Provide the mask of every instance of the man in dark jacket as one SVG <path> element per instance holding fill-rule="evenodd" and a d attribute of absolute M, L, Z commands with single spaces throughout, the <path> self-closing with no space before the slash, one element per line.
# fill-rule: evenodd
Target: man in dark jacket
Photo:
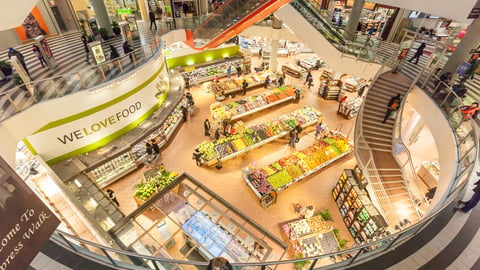
<path fill-rule="evenodd" d="M 149 12 L 150 27 L 150 31 L 152 29 L 152 25 L 156 26 L 155 27 L 155 30 L 157 30 L 156 19 L 155 15 L 153 11 L 153 10 L 150 9 Z"/>
<path fill-rule="evenodd" d="M 23 54 L 22 54 L 18 51 L 11 47 L 10 47 L 8 51 L 8 57 L 10 60 L 12 56 L 16 56 L 16 57 L 20 63 L 23 67 L 28 76 L 31 77 L 27 67 L 25 63 Z"/>
<path fill-rule="evenodd" d="M 400 108 L 401 100 L 401 96 L 402 95 L 398 94 L 397 95 L 391 98 L 387 105 L 387 109 L 383 122 L 384 124 L 388 120 L 392 112 L 396 111 Z"/>

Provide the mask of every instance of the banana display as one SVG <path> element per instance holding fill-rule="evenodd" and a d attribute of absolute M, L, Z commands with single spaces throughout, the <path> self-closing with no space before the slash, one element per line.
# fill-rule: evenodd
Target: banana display
<path fill-rule="evenodd" d="M 232 117 L 263 107 L 267 105 L 283 99 L 287 99 L 289 97 L 295 96 L 295 88 L 292 86 L 284 86 L 272 90 L 264 92 L 257 96 L 251 96 L 247 98 L 243 99 L 224 105 L 218 102 L 211 105 L 210 110 L 213 118 L 219 120 L 219 121 L 231 119 Z"/>
<path fill-rule="evenodd" d="M 261 142 L 275 136 L 283 134 L 284 135 L 294 127 L 299 124 L 303 126 L 314 124 L 324 115 L 312 107 L 305 107 L 273 120 L 241 130 L 232 135 L 224 137 L 212 142 L 210 141 L 204 141 L 196 146 L 202 154 L 202 158 L 207 162 L 217 158 L 225 158 L 232 154 L 243 150 L 248 147 L 253 147 L 257 144 L 261 145 Z"/>
<path fill-rule="evenodd" d="M 304 149 L 263 167 L 251 170 L 246 177 L 257 191 L 262 195 L 267 193 L 273 190 L 278 191 L 305 175 L 307 175 L 312 171 L 326 162 L 338 157 L 340 154 L 345 153 L 351 150 L 351 144 L 348 139 L 342 135 L 337 133 L 336 135 L 332 134 L 320 141 Z M 269 191 L 267 188 L 271 188 Z"/>

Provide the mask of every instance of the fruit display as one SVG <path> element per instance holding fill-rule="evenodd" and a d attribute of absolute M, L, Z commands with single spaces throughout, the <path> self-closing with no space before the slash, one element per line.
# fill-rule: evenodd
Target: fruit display
<path fill-rule="evenodd" d="M 351 151 L 351 144 L 347 138 L 339 133 L 332 133 L 321 141 L 314 144 L 304 149 L 294 153 L 287 157 L 280 159 L 273 163 L 263 167 L 250 170 L 250 172 L 245 179 L 251 183 L 261 182 L 265 178 L 273 188 L 276 191 L 282 190 L 287 186 L 313 173 L 319 169 L 324 167 L 326 163 L 342 156 Z M 259 176 L 263 177 L 260 181 L 255 178 Z M 253 184 L 254 188 L 258 185 Z"/>
<path fill-rule="evenodd" d="M 231 58 L 233 59 L 223 61 L 223 62 L 211 65 L 200 67 L 196 67 L 194 70 L 181 72 L 182 77 L 187 78 L 187 77 L 191 80 L 196 80 L 200 82 L 208 80 L 215 76 L 223 76 L 227 74 L 227 66 L 237 66 L 243 63 L 243 58 Z M 231 70 L 234 71 L 234 69 Z"/>
<path fill-rule="evenodd" d="M 145 177 L 144 181 L 136 186 L 137 189 L 134 195 L 137 198 L 143 201 L 147 201 L 153 194 L 167 186 L 177 178 L 178 173 L 174 172 L 169 172 L 165 170 L 161 170 L 155 169 L 157 170 L 151 170 L 151 173 Z"/>
<path fill-rule="evenodd" d="M 210 110 L 213 118 L 220 121 L 234 118 L 238 119 L 244 114 L 246 115 L 253 110 L 257 111 L 264 108 L 268 108 L 270 104 L 283 100 L 287 100 L 288 99 L 295 96 L 295 90 L 293 86 L 284 86 L 272 90 L 264 92 L 257 96 L 251 96 L 247 98 L 239 100 L 222 106 L 221 103 L 215 103 L 210 106 Z"/>
<path fill-rule="evenodd" d="M 303 108 L 281 117 L 277 119 L 243 129 L 238 130 L 237 132 L 229 136 L 217 140 L 213 142 L 207 141 L 200 143 L 197 147 L 202 154 L 202 159 L 208 163 L 206 164 L 214 164 L 209 162 L 219 157 L 224 161 L 234 154 L 235 154 L 247 148 L 251 149 L 266 143 L 267 140 L 277 136 L 280 137 L 286 135 L 290 129 L 289 125 L 295 125 L 300 124 L 303 126 L 314 124 L 319 119 L 324 116 L 320 112 L 310 107 L 305 107 Z M 219 102 L 214 104 L 213 107 L 218 107 Z M 290 172 L 297 171 L 293 167 Z M 286 123 L 288 120 L 291 124 Z"/>

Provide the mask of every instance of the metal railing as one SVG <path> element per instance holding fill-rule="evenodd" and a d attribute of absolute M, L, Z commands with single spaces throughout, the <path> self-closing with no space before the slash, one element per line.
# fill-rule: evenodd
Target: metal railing
<path fill-rule="evenodd" d="M 98 65 L 92 66 L 72 72 L 50 77 L 45 79 L 33 81 L 15 87 L 0 94 L 0 105 L 3 111 L 0 115 L 0 121 L 8 118 L 28 108 L 34 104 L 44 101 L 64 96 L 73 93 L 86 90 L 91 90 L 101 86 L 107 82 L 121 77 L 126 76 L 140 66 L 146 63 L 154 56 L 159 56 L 162 47 L 159 41 L 152 44 L 146 45 L 116 59 L 108 61 Z M 25 98 L 17 98 L 20 96 L 25 96 Z"/>

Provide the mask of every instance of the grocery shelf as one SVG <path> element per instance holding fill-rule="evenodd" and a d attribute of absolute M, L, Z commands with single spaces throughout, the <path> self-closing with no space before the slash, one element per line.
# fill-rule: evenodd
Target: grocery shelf
<path fill-rule="evenodd" d="M 232 117 L 231 120 L 236 120 L 249 115 L 260 111 L 274 106 L 281 103 L 291 100 L 292 100 L 296 97 L 294 96 L 289 96 L 289 97 L 282 99 L 279 100 L 263 106 L 257 108 L 246 112 Z"/>

